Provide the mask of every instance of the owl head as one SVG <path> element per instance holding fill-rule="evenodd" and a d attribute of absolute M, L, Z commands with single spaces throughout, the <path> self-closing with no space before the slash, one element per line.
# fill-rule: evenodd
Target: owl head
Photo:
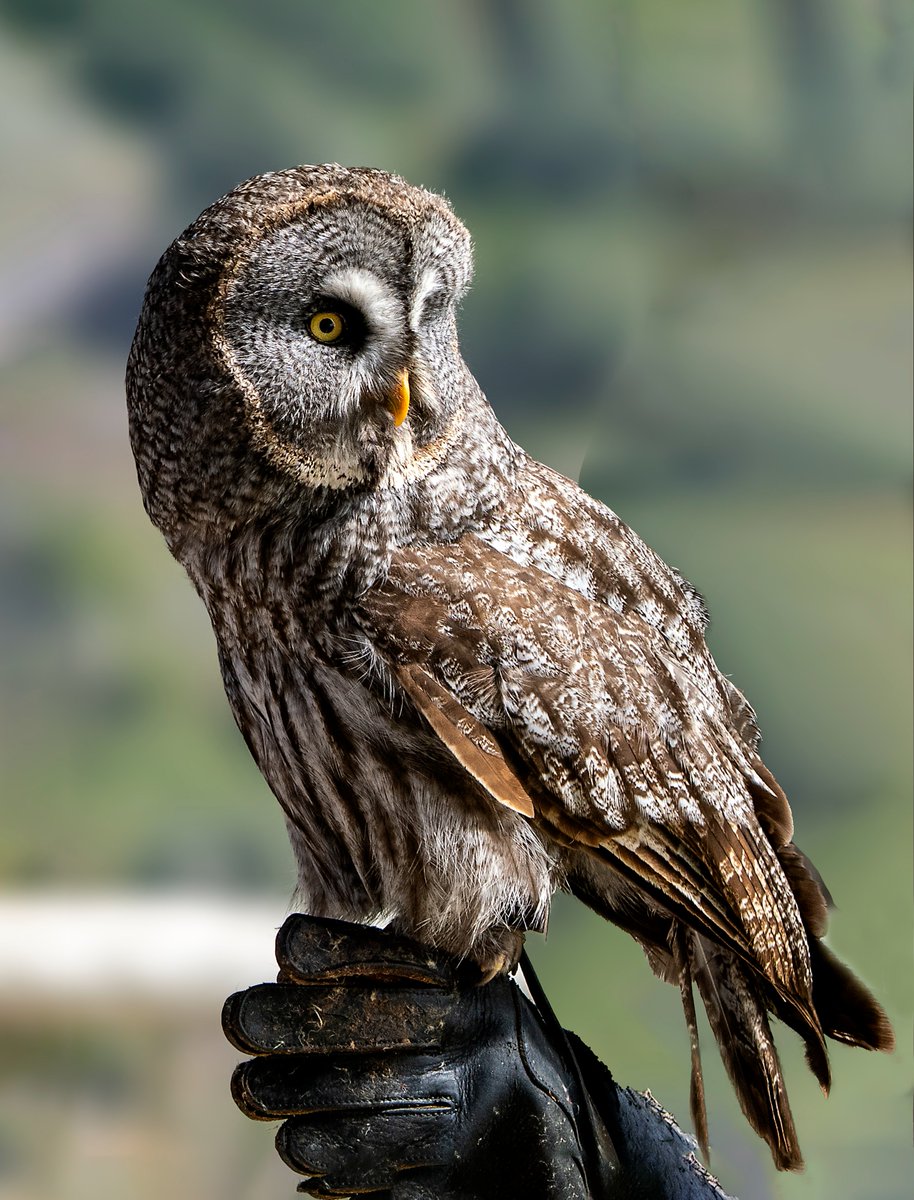
<path fill-rule="evenodd" d="M 147 510 L 175 549 L 186 537 L 227 535 L 238 523 L 295 505 L 319 508 L 359 489 L 376 489 L 414 469 L 480 397 L 458 351 L 455 310 L 472 277 L 471 238 L 443 198 L 379 170 L 325 165 L 273 172 L 247 180 L 208 208 L 165 252 L 150 279 L 128 364 L 127 387 L 131 438 Z"/>

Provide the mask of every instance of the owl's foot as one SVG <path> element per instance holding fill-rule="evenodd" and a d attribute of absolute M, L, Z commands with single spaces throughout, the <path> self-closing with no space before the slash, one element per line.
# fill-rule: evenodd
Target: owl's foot
<path fill-rule="evenodd" d="M 517 965 L 524 947 L 524 933 L 506 929 L 499 932 L 493 932 L 486 938 L 486 944 L 482 947 L 483 955 L 479 956 L 478 952 L 473 955 L 479 970 L 478 986 L 483 986 L 502 973 L 511 974 Z"/>
<path fill-rule="evenodd" d="M 511 974 L 518 965 L 524 946 L 525 933 L 503 926 L 490 929 L 475 941 L 468 944 L 466 938 L 430 939 L 427 944 L 440 953 L 452 956 L 456 976 L 464 986 L 482 986 L 490 982 L 500 974 Z M 394 934 L 419 942 L 423 940 L 420 934 L 404 922 L 394 921 L 387 928 L 387 933 Z"/>

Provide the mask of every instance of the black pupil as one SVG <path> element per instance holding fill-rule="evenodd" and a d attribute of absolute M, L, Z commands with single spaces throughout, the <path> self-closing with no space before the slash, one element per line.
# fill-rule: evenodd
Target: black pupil
<path fill-rule="evenodd" d="M 335 331 L 336 323 L 333 318 L 325 317 L 319 321 L 319 328 L 322 333 L 329 334 Z"/>

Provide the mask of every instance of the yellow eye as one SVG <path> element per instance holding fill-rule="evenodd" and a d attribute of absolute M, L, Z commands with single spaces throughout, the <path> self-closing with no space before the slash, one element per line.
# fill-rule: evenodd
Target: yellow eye
<path fill-rule="evenodd" d="M 317 312 L 309 319 L 309 329 L 312 336 L 321 343 L 330 343 L 339 339 L 345 330 L 345 326 L 342 316 L 336 312 Z"/>

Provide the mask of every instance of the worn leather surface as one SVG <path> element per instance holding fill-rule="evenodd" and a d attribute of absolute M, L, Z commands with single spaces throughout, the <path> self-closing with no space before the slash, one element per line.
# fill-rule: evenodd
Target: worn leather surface
<path fill-rule="evenodd" d="M 614 1084 L 611 1075 L 580 1042 L 574 1042 L 591 1102 L 587 1115 L 564 1046 L 516 985 L 504 975 L 481 987 L 460 965 L 414 942 L 377 929 L 296 915 L 287 919 L 276 940 L 280 982 L 256 985 L 227 999 L 223 1015 L 225 1034 L 238 1049 L 255 1057 L 238 1065 L 231 1085 L 236 1104 L 252 1119 L 283 1122 L 277 1135 L 277 1150 L 290 1168 L 306 1177 L 298 1189 L 317 1196 L 367 1194 L 389 1200 L 565 1200 L 724 1196 L 692 1158 L 692 1145 L 657 1105 L 650 1112 Z M 639 1136 L 644 1141 L 634 1162 L 629 1152 Z"/>

